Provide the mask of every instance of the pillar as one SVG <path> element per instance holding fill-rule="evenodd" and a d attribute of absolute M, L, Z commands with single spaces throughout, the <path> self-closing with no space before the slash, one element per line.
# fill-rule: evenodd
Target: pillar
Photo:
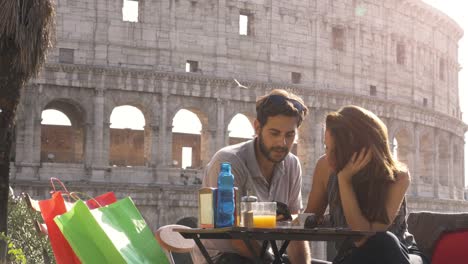
<path fill-rule="evenodd" d="M 103 154 L 104 140 L 104 98 L 104 89 L 96 89 L 95 92 L 94 105 L 93 142 L 93 167 L 97 168 L 101 168 L 109 164 L 104 164 Z"/>
<path fill-rule="evenodd" d="M 413 170 L 412 175 L 412 182 L 413 190 L 412 194 L 415 196 L 419 196 L 419 184 L 421 184 L 420 177 L 419 167 L 420 153 L 419 131 L 419 125 L 415 123 L 413 125 L 414 129 L 412 130 L 414 131 L 413 136 L 413 146 L 414 144 L 413 156 L 411 160 Z"/>

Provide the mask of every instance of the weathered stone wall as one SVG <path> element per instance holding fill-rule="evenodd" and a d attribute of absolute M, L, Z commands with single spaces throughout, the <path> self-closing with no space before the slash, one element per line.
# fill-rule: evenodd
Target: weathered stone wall
<path fill-rule="evenodd" d="M 457 58 L 457 43 L 462 34 L 461 28 L 445 15 L 418 0 L 392 1 L 308 1 L 304 0 L 288 1 L 238 1 L 232 0 L 216 1 L 140 1 L 139 23 L 122 21 L 122 2 L 80 0 L 75 3 L 59 1 L 57 11 L 58 42 L 49 62 L 59 62 L 58 48 L 74 49 L 74 63 L 85 65 L 101 65 L 181 73 L 185 71 L 185 62 L 189 60 L 198 61 L 198 74 L 260 82 L 291 83 L 291 72 L 302 73 L 301 84 L 313 89 L 329 89 L 369 96 L 369 85 L 376 86 L 378 97 L 423 106 L 423 99 L 427 98 L 427 105 L 439 112 L 458 117 L 460 113 L 457 90 L 458 63 Z M 140 85 L 133 77 L 126 80 L 115 79 L 107 85 L 117 88 L 132 86 L 146 91 L 146 85 Z M 248 36 L 239 35 L 239 14 L 248 14 L 251 21 L 251 32 Z M 334 46 L 333 29 L 341 30 L 341 46 Z M 403 46 L 402 62 L 398 63 L 397 45 Z"/>

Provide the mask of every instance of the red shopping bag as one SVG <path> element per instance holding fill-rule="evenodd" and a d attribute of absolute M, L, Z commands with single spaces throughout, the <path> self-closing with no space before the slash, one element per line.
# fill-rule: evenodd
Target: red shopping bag
<path fill-rule="evenodd" d="M 59 229 L 56 224 L 53 220 L 55 216 L 65 214 L 67 211 L 64 200 L 61 191 L 55 191 L 52 195 L 51 199 L 38 201 L 41 211 L 42 216 L 44 221 L 47 226 L 49 239 L 57 264 L 65 264 L 69 263 L 72 264 L 81 263 Z"/>
<path fill-rule="evenodd" d="M 108 205 L 113 203 L 117 201 L 117 200 L 114 193 L 113 192 L 109 192 L 98 196 L 92 199 L 87 200 L 86 203 L 86 204 L 89 209 L 93 209 L 101 207 L 105 205 Z"/>
<path fill-rule="evenodd" d="M 78 258 L 61 232 L 53 219 L 57 216 L 66 213 L 68 209 L 72 203 L 64 200 L 63 196 L 71 197 L 70 193 L 60 180 L 55 178 L 50 179 L 53 191 L 51 191 L 52 195 L 51 199 L 39 201 L 42 217 L 48 229 L 48 236 L 57 264 L 76 264 L 80 263 Z M 89 200 L 86 203 L 89 208 L 95 208 L 116 202 L 116 198 L 113 192 L 109 192 Z M 57 191 L 53 182 L 58 182 L 62 187 L 63 191 Z"/>

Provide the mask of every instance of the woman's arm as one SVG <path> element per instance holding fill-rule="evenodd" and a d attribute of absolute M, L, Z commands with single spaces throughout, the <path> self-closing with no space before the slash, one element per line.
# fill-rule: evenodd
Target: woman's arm
<path fill-rule="evenodd" d="M 313 178 L 312 188 L 309 194 L 308 201 L 305 213 L 315 213 L 318 217 L 323 215 L 328 204 L 327 197 L 327 192 L 328 178 L 331 172 L 326 156 L 324 155 L 318 160 L 314 171 Z"/>
<path fill-rule="evenodd" d="M 379 222 L 370 222 L 365 218 L 360 209 L 355 192 L 354 191 L 351 182 L 352 177 L 368 163 L 372 155 L 370 151 L 366 151 L 362 150 L 357 156 L 355 153 L 345 168 L 338 173 L 338 180 L 341 199 L 343 209 L 346 220 L 349 226 L 353 230 L 363 230 L 380 231 L 387 230 L 395 218 L 402 202 L 405 194 L 410 182 L 408 173 L 401 173 L 397 175 L 397 180 L 392 184 L 390 184 L 386 206 L 387 212 L 389 219 L 389 223 L 387 224 Z"/>

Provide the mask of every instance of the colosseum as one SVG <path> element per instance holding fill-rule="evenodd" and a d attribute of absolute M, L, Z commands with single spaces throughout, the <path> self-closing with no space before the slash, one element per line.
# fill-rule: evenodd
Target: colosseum
<path fill-rule="evenodd" d="M 118 1 L 65 0 L 56 2 L 56 40 L 41 74 L 24 89 L 17 116 L 15 152 L 12 158 L 11 182 L 16 192 L 26 191 L 36 198 L 48 197 L 50 176 L 60 178 L 70 189 L 94 195 L 113 190 L 118 197 L 131 196 L 153 229 L 169 223 L 193 223 L 197 216 L 197 192 L 204 166 L 219 148 L 245 139 L 230 137 L 228 126 L 235 115 L 242 114 L 252 122 L 255 117 L 255 99 L 273 89 L 282 88 L 296 92 L 303 97 L 311 112 L 300 131 L 295 150 L 302 162 L 304 203 L 311 186 L 311 176 L 316 159 L 323 154 L 323 124 L 325 114 L 344 105 L 356 104 L 374 111 L 387 123 L 395 154 L 410 167 L 413 179 L 408 195 L 410 210 L 457 211 L 466 210 L 468 205 L 464 200 L 464 134 L 468 126 L 463 123 L 458 94 L 458 43 L 464 32 L 450 17 L 419 0 L 295 0 L 283 1 L 261 0 L 220 0 Z M 110 116 L 115 108 L 124 105 L 134 106 L 140 110 L 145 120 L 144 130 L 119 129 L 111 128 Z M 195 113 L 203 127 L 199 134 L 173 133 L 173 120 L 181 108 Z M 59 110 L 69 118 L 71 126 L 42 125 L 41 113 L 49 109 Z M 192 149 L 191 167 L 181 168 L 181 154 L 184 147 Z M 130 17 L 125 11 L 131 7 L 136 8 Z M 234 79 L 249 88 L 240 87 Z"/>

